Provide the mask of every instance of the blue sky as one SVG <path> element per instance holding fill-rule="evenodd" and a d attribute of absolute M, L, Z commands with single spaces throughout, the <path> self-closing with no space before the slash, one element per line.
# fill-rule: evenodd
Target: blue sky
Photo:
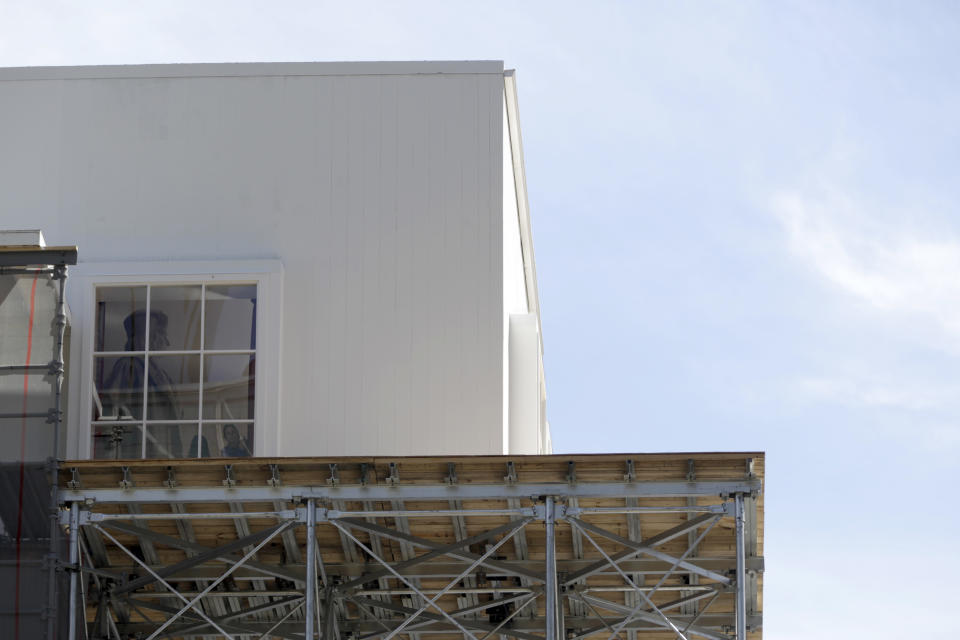
<path fill-rule="evenodd" d="M 768 638 L 957 637 L 948 603 L 958 597 L 957 513 L 948 506 L 960 467 L 960 117 L 960 7 L 954 3 L 818 2 L 505 3 L 139 2 L 0 2 L 0 65 L 299 60 L 502 59 L 517 72 L 543 315 L 549 414 L 557 452 L 619 451 L 766 450 L 768 458 L 765 630 Z"/>

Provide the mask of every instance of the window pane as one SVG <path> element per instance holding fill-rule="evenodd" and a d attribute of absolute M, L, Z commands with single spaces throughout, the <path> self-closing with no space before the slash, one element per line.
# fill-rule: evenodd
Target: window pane
<path fill-rule="evenodd" d="M 205 349 L 255 349 L 255 317 L 257 297 L 257 285 L 221 285 L 213 286 L 207 285 L 206 292 L 205 327 L 204 343 Z"/>
<path fill-rule="evenodd" d="M 203 418 L 222 420 L 254 418 L 255 375 L 255 357 L 251 355 L 205 355 L 204 360 Z"/>
<path fill-rule="evenodd" d="M 154 355 L 149 356 L 149 374 L 147 394 L 147 420 L 177 420 L 198 418 L 199 398 L 199 377 L 200 355 Z"/>
<path fill-rule="evenodd" d="M 253 424 L 249 423 L 206 423 L 202 425 L 203 442 L 209 449 L 209 455 L 203 457 L 249 457 L 253 455 Z"/>
<path fill-rule="evenodd" d="M 94 386 L 93 419 L 142 419 L 143 393 L 143 356 L 125 357 L 94 357 Z"/>
<path fill-rule="evenodd" d="M 94 351 L 127 351 L 142 350 L 144 341 L 144 311 L 146 307 L 146 286 L 135 287 L 98 287 L 96 291 L 96 310 Z M 140 311 L 139 315 L 134 312 Z"/>
<path fill-rule="evenodd" d="M 190 445 L 196 447 L 197 424 L 171 425 L 165 424 L 159 425 L 147 423 L 146 428 L 146 458 L 175 458 L 196 457 L 196 451 L 190 452 Z"/>
<path fill-rule="evenodd" d="M 151 323 L 151 331 L 150 350 L 200 350 L 201 285 L 191 285 L 189 286 L 152 286 L 150 295 Z"/>
<path fill-rule="evenodd" d="M 113 425 L 100 423 L 92 426 L 92 450 L 94 459 L 138 459 L 142 457 L 141 438 L 142 427 L 138 425 Z"/>
<path fill-rule="evenodd" d="M 189 439 L 189 443 L 187 447 L 187 453 L 186 457 L 193 458 L 199 457 L 206 458 L 211 457 L 211 453 L 209 439 L 206 435 L 198 438 L 200 425 L 191 424 L 188 430 L 181 430 L 181 437 L 185 442 Z M 189 438 L 186 437 L 189 431 Z"/>

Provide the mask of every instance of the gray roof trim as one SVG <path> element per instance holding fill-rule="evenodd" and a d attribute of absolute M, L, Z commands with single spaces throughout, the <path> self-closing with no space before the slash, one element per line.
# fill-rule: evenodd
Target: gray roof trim
<path fill-rule="evenodd" d="M 160 78 L 230 77 L 278 76 L 343 76 L 388 75 L 479 74 L 503 74 L 503 61 L 387 61 L 383 62 L 285 62 L 166 64 L 136 65 L 16 67 L 0 68 L 0 81 Z"/>

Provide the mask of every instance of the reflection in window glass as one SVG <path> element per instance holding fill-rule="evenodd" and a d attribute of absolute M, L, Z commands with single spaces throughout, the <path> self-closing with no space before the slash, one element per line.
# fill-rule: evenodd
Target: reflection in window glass
<path fill-rule="evenodd" d="M 100 424 L 92 425 L 92 443 L 93 459 L 134 459 L 142 457 L 142 426 L 138 424 Z"/>
<path fill-rule="evenodd" d="M 254 419 L 253 400 L 255 395 L 254 356 L 246 354 L 206 355 L 204 359 L 203 419 Z"/>
<path fill-rule="evenodd" d="M 91 432 L 93 457 L 102 459 L 252 456 L 255 383 L 255 348 L 257 285 L 216 283 L 109 287 L 99 287 L 96 292 L 96 323 L 93 362 L 93 403 Z"/>
<path fill-rule="evenodd" d="M 199 375 L 200 355 L 154 355 L 150 354 L 149 359 L 149 374 L 147 393 L 147 420 L 177 420 L 198 418 L 199 394 Z"/>
<path fill-rule="evenodd" d="M 198 428 L 196 424 L 175 425 L 165 424 L 152 424 L 148 423 L 146 427 L 146 458 L 173 458 L 196 457 L 196 453 L 191 453 L 190 446 L 196 447 L 196 436 Z"/>
<path fill-rule="evenodd" d="M 194 458 L 207 458 L 211 457 L 209 438 L 205 435 L 198 437 L 199 427 L 192 425 L 190 429 L 190 440 L 187 451 L 187 457 Z"/>
<path fill-rule="evenodd" d="M 93 420 L 106 419 L 121 420 L 142 418 L 143 380 L 143 356 L 127 357 L 106 357 L 94 357 L 94 389 Z"/>
<path fill-rule="evenodd" d="M 96 292 L 96 306 L 94 350 L 99 352 L 108 351 L 131 351 L 134 339 L 142 345 L 144 341 L 144 327 L 140 324 L 134 328 L 131 319 L 128 333 L 125 321 L 137 310 L 143 310 L 146 306 L 146 286 L 135 287 L 99 287 Z"/>
<path fill-rule="evenodd" d="M 255 349 L 256 285 L 211 285 L 206 287 L 205 330 L 205 349 Z"/>
<path fill-rule="evenodd" d="M 198 285 L 192 286 L 152 286 L 150 294 L 151 324 L 151 341 L 156 337 L 153 330 L 154 314 L 162 314 L 164 327 L 162 343 L 151 344 L 150 350 L 172 350 L 179 351 L 200 349 L 200 324 L 202 287 Z"/>
<path fill-rule="evenodd" d="M 227 422 L 225 423 L 205 423 L 202 428 L 203 441 L 209 448 L 210 455 L 205 457 L 249 457 L 253 455 L 253 423 Z"/>

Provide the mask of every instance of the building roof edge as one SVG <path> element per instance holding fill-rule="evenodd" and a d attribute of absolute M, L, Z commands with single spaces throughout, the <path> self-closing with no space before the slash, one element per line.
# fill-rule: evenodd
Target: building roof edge
<path fill-rule="evenodd" d="M 503 74 L 503 61 L 358 61 L 354 62 L 252 62 L 121 65 L 11 67 L 0 68 L 0 81 L 171 78 L 220 77 L 397 75 L 472 74 Z"/>

